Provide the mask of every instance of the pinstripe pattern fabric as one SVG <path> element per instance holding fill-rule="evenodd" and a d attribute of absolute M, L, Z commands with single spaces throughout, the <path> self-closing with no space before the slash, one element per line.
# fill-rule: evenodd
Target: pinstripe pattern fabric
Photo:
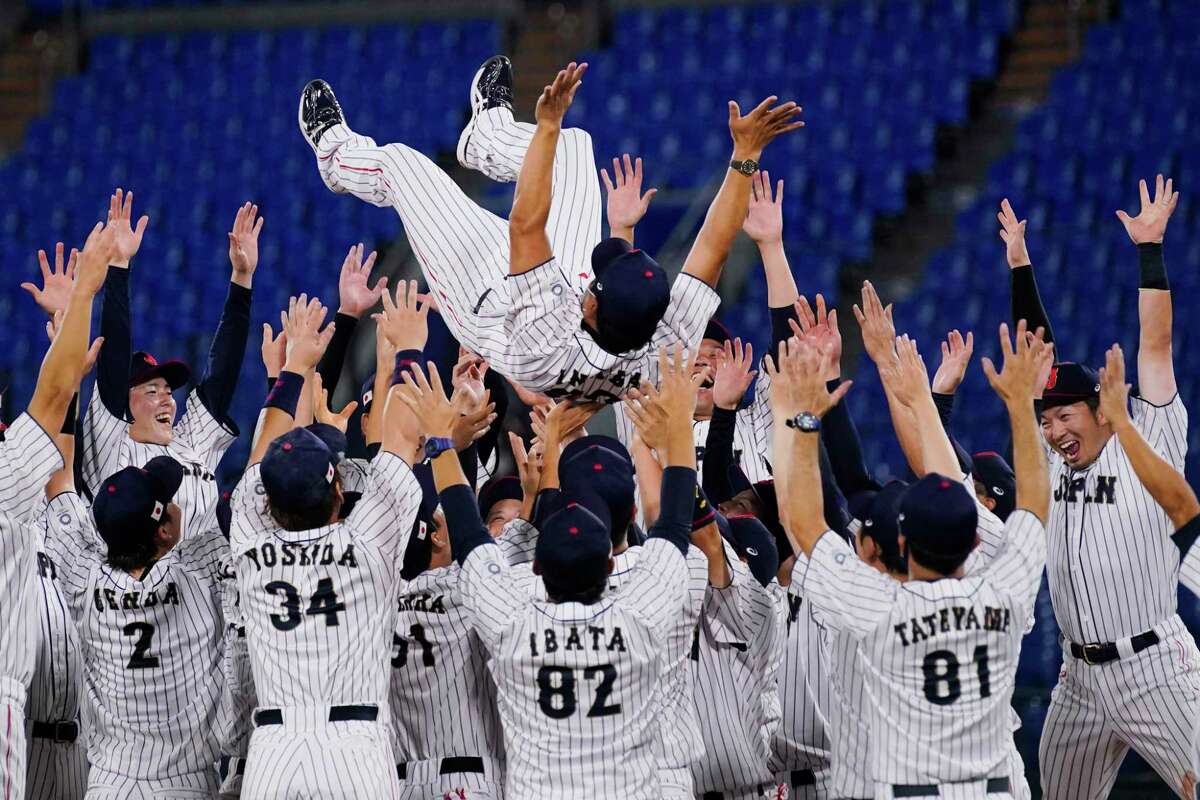
<path fill-rule="evenodd" d="M 781 638 L 784 634 L 786 600 L 782 588 L 775 582 L 762 588 L 726 543 L 726 556 L 733 574 L 733 583 L 723 590 L 709 587 L 692 664 L 696 674 L 695 702 L 706 756 L 692 766 L 696 792 L 745 792 L 760 784 L 773 784 L 773 771 L 770 765 L 771 744 L 781 720 L 777 672 L 782 658 Z"/>
<path fill-rule="evenodd" d="M 505 524 L 496 542 L 500 547 L 504 558 L 510 566 L 514 566 L 532 563 L 536 546 L 537 529 L 529 522 L 518 517 Z M 623 553 L 613 558 L 620 559 Z"/>
<path fill-rule="evenodd" d="M 1169 537 L 1174 530 L 1167 516 L 1138 480 L 1118 439 L 1113 436 L 1095 462 L 1084 470 L 1071 470 L 1057 453 L 1049 453 L 1052 497 L 1049 527 L 1048 577 L 1055 615 L 1064 636 L 1078 643 L 1111 642 L 1147 631 L 1177 613 L 1178 551 Z M 1187 411 L 1178 395 L 1167 405 L 1159 408 L 1134 398 L 1131 409 L 1134 424 L 1156 451 L 1178 470 L 1183 470 L 1187 444 Z"/>
<path fill-rule="evenodd" d="M 139 780 L 117 773 L 111 773 L 95 768 L 90 773 L 86 800 L 163 800 L 167 798 L 174 800 L 207 800 L 212 797 L 215 790 L 215 778 L 211 771 L 151 780 Z"/>
<path fill-rule="evenodd" d="M 30 800 L 78 800 L 86 791 L 88 767 L 83 733 L 81 729 L 75 742 L 63 743 L 32 737 L 29 728 L 32 722 L 78 721 L 80 716 L 79 693 L 82 682 L 77 633 L 68 604 L 58 584 L 57 568 L 44 546 L 48 519 L 44 506 L 36 521 L 38 547 L 36 555 L 38 590 L 35 600 L 39 624 L 38 644 L 26 710 L 28 755 L 26 797 Z"/>
<path fill-rule="evenodd" d="M 614 402 L 643 379 L 657 380 L 657 347 L 681 344 L 694 348 L 720 297 L 703 282 L 687 276 L 678 277 L 672 289 L 672 301 L 650 347 L 618 357 L 601 350 L 581 328 L 581 293 L 592 277 L 588 258 L 599 237 L 600 198 L 589 134 L 576 128 L 562 132 L 557 153 L 548 233 L 556 258 L 522 275 L 509 276 L 508 223 L 473 203 L 454 181 L 425 156 L 401 144 L 379 145 L 341 125 L 323 133 L 316 160 L 323 180 L 332 191 L 351 194 L 374 205 L 395 207 L 451 333 L 468 349 L 488 359 L 494 369 L 528 387 L 554 396 Z M 529 141 L 520 125 L 480 115 L 471 148 L 488 146 L 498 164 L 524 158 L 520 143 Z"/>
<path fill-rule="evenodd" d="M 9 427 L 0 446 L 0 472 L 4 477 L 4 486 L 0 490 L 0 585 L 5 587 L 7 601 L 0 604 L 0 714 L 0 799 L 24 797 L 26 762 L 24 710 L 35 661 L 40 624 L 35 605 L 38 601 L 37 570 L 32 569 L 38 538 L 34 517 L 40 507 L 38 502 L 51 475 L 63 466 L 61 455 L 50 436 L 31 417 L 23 413 Z"/>
<path fill-rule="evenodd" d="M 461 568 L 456 564 L 426 571 L 408 583 L 400 595 L 391 662 L 390 710 L 392 719 L 393 747 L 397 761 L 409 763 L 407 784 L 422 784 L 412 763 L 459 756 L 484 758 L 498 766 L 503 762 L 502 735 L 493 680 L 487 669 L 487 655 L 477 634 L 469 626 L 469 615 L 458 590 Z M 452 775 L 443 783 L 437 780 L 437 771 L 432 769 L 435 786 L 444 794 L 463 787 L 498 795 L 504 775 L 497 770 L 487 776 Z"/>
<path fill-rule="evenodd" d="M 314 715 L 288 715 L 285 708 L 283 724 L 257 728 L 251 742 L 248 764 L 241 797 L 245 800 L 357 800 L 363 798 L 394 800 L 398 795 L 395 767 L 387 724 L 355 721 L 329 723 Z M 305 719 L 302 723 L 293 725 L 288 719 Z"/>
<path fill-rule="evenodd" d="M 1200 547 L 1193 546 L 1188 553 L 1181 561 L 1179 576 L 1180 583 L 1200 599 Z"/>
<path fill-rule="evenodd" d="M 1034 515 L 1019 509 L 1008 518 L 1003 546 L 982 572 L 965 578 L 900 584 L 861 562 L 842 539 L 827 532 L 813 551 L 802 589 L 822 624 L 833 631 L 843 631 L 860 642 L 866 690 L 871 772 L 878 797 L 882 784 L 977 782 L 1006 774 L 1011 742 L 1011 699 L 1020 644 L 1039 584 L 1046 544 L 1044 528 Z M 983 783 L 975 783 L 980 797 L 984 796 Z"/>
<path fill-rule="evenodd" d="M 655 798 L 660 796 L 653 742 L 659 734 L 660 678 L 665 661 L 664 644 L 684 602 L 688 571 L 680 551 L 664 539 L 652 539 L 640 553 L 636 568 L 619 591 L 587 606 L 576 603 L 553 604 L 536 599 L 532 573 L 508 566 L 499 547 L 484 545 L 473 550 L 463 566 L 460 588 L 474 625 L 490 652 L 505 739 L 507 777 L 504 795 L 510 798 L 554 797 L 569 800 L 590 798 Z"/>
<path fill-rule="evenodd" d="M 258 703 L 252 673 L 244 621 L 231 565 L 228 579 L 224 583 L 223 602 L 226 625 L 222 667 L 225 677 L 225 684 L 221 699 L 222 709 L 219 717 L 225 724 L 215 732 L 224 769 L 218 763 L 219 797 L 239 797 L 244 773 L 239 774 L 239 765 L 244 765 L 253 728 L 252 713 Z"/>
<path fill-rule="evenodd" d="M 216 731 L 224 724 L 219 713 L 224 681 L 222 666 L 225 625 L 221 606 L 228 554 L 225 538 L 216 530 L 194 535 L 157 560 L 139 579 L 104 564 L 100 540 L 92 528 L 89 508 L 77 494 L 69 492 L 53 497 L 48 506 L 47 547 L 58 568 L 62 589 L 77 623 L 85 686 L 83 720 L 88 736 L 88 757 L 94 771 L 88 781 L 104 784 L 115 776 L 153 786 L 156 780 L 188 781 L 187 776 L 211 773 L 217 757 Z"/>
<path fill-rule="evenodd" d="M 128 466 L 142 466 L 156 456 L 171 456 L 185 468 L 183 481 L 173 500 L 183 510 L 182 533 L 184 539 L 217 528 L 215 511 L 219 496 L 215 473 L 218 463 L 237 437 L 220 423 L 205 407 L 194 388 L 187 397 L 185 414 L 174 424 L 172 442 L 166 446 L 137 442 L 129 436 L 130 423 L 113 416 L 101 401 L 98 387 L 94 387 L 82 427 L 81 455 L 83 480 L 93 492 L 105 478 Z"/>

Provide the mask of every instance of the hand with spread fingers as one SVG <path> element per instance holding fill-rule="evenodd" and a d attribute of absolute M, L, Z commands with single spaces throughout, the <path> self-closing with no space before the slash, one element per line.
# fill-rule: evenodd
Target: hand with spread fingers
<path fill-rule="evenodd" d="M 437 367 L 433 362 L 428 362 L 428 378 L 422 370 L 415 368 L 404 372 L 402 376 L 403 383 L 393 387 L 392 392 L 411 409 L 421 431 L 428 437 L 451 438 L 460 416 L 460 410 L 446 395 Z"/>
<path fill-rule="evenodd" d="M 784 181 L 779 179 L 773 198 L 769 173 L 765 170 L 759 170 L 752 179 L 747 216 L 742 227 L 743 231 L 758 245 L 770 244 L 782 242 L 783 230 L 782 208 Z"/>
<path fill-rule="evenodd" d="M 74 284 L 74 292 L 82 292 L 85 296 L 94 297 L 103 285 L 110 265 L 118 253 L 118 231 L 112 226 L 107 226 L 103 223 L 97 223 L 89 234 L 76 261 Z"/>
<path fill-rule="evenodd" d="M 377 324 L 377 335 L 385 335 L 397 351 L 410 350 L 423 350 L 428 339 L 428 319 L 429 307 L 418 292 L 417 281 L 397 281 L 394 303 L 388 292 L 382 292 L 383 312 L 372 315 Z"/>
<path fill-rule="evenodd" d="M 652 187 L 642 194 L 643 173 L 642 158 L 631 159 L 630 154 L 624 154 L 623 160 L 613 159 L 613 175 L 611 179 L 606 169 L 601 169 L 601 178 L 607 194 L 606 214 L 612 236 L 626 239 L 632 243 L 633 229 L 645 214 L 652 199 L 658 190 Z"/>
<path fill-rule="evenodd" d="M 896 338 L 895 343 L 896 359 L 890 364 L 879 368 L 882 379 L 891 390 L 896 398 L 902 405 L 912 408 L 926 400 L 932 401 L 931 389 L 927 369 L 915 340 L 905 334 Z"/>
<path fill-rule="evenodd" d="M 1018 220 L 1009 201 L 1006 197 L 1001 204 L 1001 209 L 997 216 L 1001 226 L 999 234 L 1006 246 L 1006 256 L 1009 267 L 1013 269 L 1032 264 L 1025 243 L 1025 235 L 1027 220 Z"/>
<path fill-rule="evenodd" d="M 45 250 L 39 250 L 37 255 L 44 285 L 40 289 L 32 282 L 24 282 L 20 286 L 30 294 L 40 308 L 52 317 L 57 312 L 65 310 L 72 291 L 79 251 L 73 247 L 64 267 L 63 261 L 64 251 L 64 244 L 60 241 L 55 248 L 55 256 L 53 269 L 51 268 Z"/>
<path fill-rule="evenodd" d="M 149 216 L 143 215 L 138 221 L 135 228 L 132 223 L 132 214 L 133 192 L 124 193 L 120 187 L 110 198 L 107 225 L 113 232 L 113 251 L 109 265 L 118 268 L 128 268 L 131 260 L 140 248 L 144 234 L 149 222 Z"/>
<path fill-rule="evenodd" d="M 535 113 L 536 122 L 540 125 L 547 124 L 561 127 L 562 120 L 573 101 L 575 95 L 582 83 L 582 78 L 588 67 L 587 63 L 570 62 L 564 69 L 559 71 L 551 85 L 545 86 L 536 104 Z"/>
<path fill-rule="evenodd" d="M 969 331 L 965 339 L 956 328 L 948 334 L 946 340 L 941 343 L 942 360 L 932 382 L 932 391 L 939 394 L 950 395 L 955 393 L 962 381 L 973 352 L 973 333 Z"/>
<path fill-rule="evenodd" d="M 1010 336 L 1010 327 L 1004 322 L 998 328 L 1004 367 L 998 372 L 990 358 L 984 357 L 981 363 L 990 385 L 1010 409 L 1018 408 L 1031 409 L 1041 354 L 1048 346 L 1041 338 L 1041 329 L 1032 336 L 1027 335 L 1026 321 L 1020 320 L 1017 325 L 1015 336 Z"/>
<path fill-rule="evenodd" d="M 659 394 L 653 385 L 644 382 L 641 390 L 630 390 L 625 399 L 625 410 L 637 433 L 637 437 L 650 450 L 660 453 L 664 451 L 667 443 L 668 421 L 667 413 L 659 401 Z"/>
<path fill-rule="evenodd" d="M 1099 410 L 1110 424 L 1118 424 L 1129 420 L 1129 394 L 1131 386 L 1125 382 L 1125 363 L 1123 351 L 1119 344 L 1114 344 L 1106 353 L 1105 366 L 1099 370 L 1100 384 Z"/>
<path fill-rule="evenodd" d="M 333 334 L 335 326 L 333 322 L 321 329 L 328 311 L 316 297 L 309 299 L 305 293 L 289 299 L 289 310 L 280 313 L 286 342 L 284 370 L 303 375 L 314 369 L 325 351 Z"/>
<path fill-rule="evenodd" d="M 229 245 L 229 256 L 233 271 L 232 282 L 247 288 L 251 288 L 253 275 L 257 267 L 259 259 L 259 250 L 258 239 L 263 226 L 264 219 L 258 216 L 258 206 L 247 201 L 238 211 L 232 230 L 228 233 Z"/>
<path fill-rule="evenodd" d="M 1164 181 L 1163 174 L 1158 174 L 1156 178 L 1154 199 L 1150 197 L 1145 179 L 1139 180 L 1140 210 L 1136 217 L 1132 217 L 1123 210 L 1116 211 L 1116 215 L 1123 225 L 1134 244 L 1162 243 L 1168 222 L 1176 207 L 1180 194 L 1174 190 L 1173 180 L 1169 178 Z"/>
<path fill-rule="evenodd" d="M 328 393 L 324 387 L 322 378 L 319 372 L 314 374 L 311 384 L 312 402 L 315 422 L 332 426 L 345 433 L 350 419 L 359 404 L 355 401 L 350 402 L 339 412 L 333 412 L 329 406 Z"/>
<path fill-rule="evenodd" d="M 463 451 L 488 432 L 496 418 L 495 404 L 490 402 L 490 392 L 485 391 L 478 398 L 470 393 L 461 389 L 455 389 L 450 400 L 459 411 L 459 416 L 453 429 L 451 437 L 454 441 L 456 450 Z"/>
<path fill-rule="evenodd" d="M 737 101 L 728 100 L 729 126 L 734 145 L 734 160 L 752 159 L 758 161 L 764 148 L 780 135 L 802 128 L 805 123 L 796 117 L 804 110 L 792 100 L 777 106 L 778 97 L 773 95 L 766 98 L 747 114 L 743 116 Z"/>
<path fill-rule="evenodd" d="M 736 410 L 757 373 L 753 368 L 754 361 L 752 344 L 743 344 L 740 338 L 736 338 L 732 343 L 726 340 L 724 344 L 724 357 L 713 375 L 712 393 L 713 403 L 718 407 L 729 410 Z"/>
<path fill-rule="evenodd" d="M 825 375 L 832 353 L 830 345 L 826 344 L 823 348 L 812 343 L 794 338 L 781 342 L 778 352 L 778 367 L 769 355 L 764 360 L 764 366 L 771 381 L 771 406 L 778 428 L 782 428 L 785 421 L 803 413 L 809 413 L 821 418 L 842 399 L 852 386 L 852 381 L 843 382 L 831 394 L 828 390 Z"/>
<path fill-rule="evenodd" d="M 852 309 L 861 328 L 864 348 L 871 359 L 879 368 L 895 360 L 895 325 L 893 319 L 893 304 L 883 306 L 877 293 L 870 280 L 863 283 L 861 298 L 861 306 L 856 304 Z"/>
<path fill-rule="evenodd" d="M 838 325 L 836 309 L 827 309 L 825 299 L 819 292 L 816 296 L 816 311 L 811 308 L 806 297 L 802 296 L 793 304 L 800 322 L 789 320 L 789 325 L 797 338 L 814 346 L 821 352 L 828 354 L 827 361 L 826 380 L 833 380 L 839 378 L 841 374 L 840 362 L 842 351 L 842 339 Z"/>
<path fill-rule="evenodd" d="M 386 276 L 380 277 L 372 288 L 369 279 L 378 254 L 374 250 L 363 260 L 364 246 L 360 243 L 350 248 L 341 268 L 338 287 L 339 295 L 339 304 L 338 313 L 357 318 L 374 306 L 385 292 L 388 281 Z"/>
<path fill-rule="evenodd" d="M 286 346 L 287 342 L 285 334 L 282 328 L 279 334 L 275 335 L 270 324 L 264 322 L 262 334 L 261 356 L 268 378 L 277 378 L 282 370 L 286 357 Z"/>
<path fill-rule="evenodd" d="M 102 335 L 93 341 L 85 356 L 81 377 L 91 373 L 97 362 L 100 350 L 104 342 Z M 52 344 L 58 335 L 65 315 L 65 311 L 56 311 L 51 319 L 47 321 L 45 327 L 48 339 Z"/>

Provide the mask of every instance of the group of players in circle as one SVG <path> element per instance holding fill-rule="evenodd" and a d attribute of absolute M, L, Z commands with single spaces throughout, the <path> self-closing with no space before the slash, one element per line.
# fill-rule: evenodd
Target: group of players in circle
<path fill-rule="evenodd" d="M 0 566 L 11 599 L 1 605 L 0 783 L 7 798 L 784 798 L 1029 798 L 1011 704 L 1022 637 L 1029 631 L 1044 566 L 1063 639 L 1063 669 L 1050 701 L 1038 759 L 1045 798 L 1105 798 L 1133 747 L 1180 797 L 1194 797 L 1200 717 L 1200 652 L 1176 612 L 1178 584 L 1200 591 L 1199 503 L 1183 477 L 1187 420 L 1171 361 L 1172 307 L 1161 242 L 1179 195 L 1160 175 L 1136 217 L 1118 212 L 1140 260 L 1138 388 L 1131 396 L 1120 346 L 1108 350 L 1102 370 L 1060 361 L 1017 216 L 1006 200 L 998 214 L 1012 280 L 1013 324 L 999 327 L 1003 364 L 981 363 L 1011 422 L 1011 455 L 965 453 L 949 431 L 955 393 L 972 356 L 973 334 L 949 333 L 932 384 L 920 354 L 868 282 L 854 310 L 915 480 L 876 482 L 845 403 L 838 312 L 800 296 L 782 244 L 782 180 L 775 186 L 758 162 L 770 142 L 801 127 L 798 106 L 769 97 L 748 113 L 729 102 L 732 161 L 680 273 L 673 282 L 633 238 L 654 191 L 642 191 L 642 165 L 627 156 L 601 171 L 611 237 L 600 239 L 601 196 L 589 134 L 561 125 L 588 65 L 571 63 L 541 92 L 532 125 L 514 121 L 509 59 L 488 59 L 471 82 L 472 115 L 456 150 L 462 165 L 518 185 L 508 221 L 479 208 L 425 155 L 354 133 L 328 84 L 315 80 L 303 90 L 298 121 L 327 187 L 398 211 L 429 289 L 369 281 L 374 258 L 352 247 L 342 268 L 335 319 L 318 299 L 295 296 L 261 342 L 268 387 L 245 471 L 231 495 L 220 498 L 213 472 L 239 432 L 228 413 L 245 349 L 262 219 L 247 202 L 228 236 L 232 278 L 205 372 L 178 416 L 173 393 L 192 383 L 188 365 L 132 351 L 129 271 L 149 222 L 120 188 L 80 251 L 39 253 L 43 283 L 23 285 L 48 315 L 49 346 L 30 405 L 4 433 Z M 773 343 L 761 359 L 715 319 L 718 277 L 740 230 L 759 246 L 768 287 Z M 376 303 L 376 371 L 345 409 L 328 407 L 358 320 Z M 517 475 L 496 476 L 506 385 L 532 406 L 533 441 L 507 433 Z M 431 307 L 441 314 L 464 351 L 448 382 L 424 356 Z M 619 437 L 587 435 L 586 422 L 603 405 L 615 406 Z M 367 452 L 348 455 L 346 429 L 358 410 Z M 99 339 L 89 344 L 93 300 L 104 288 Z M 77 415 L 79 385 L 96 369 L 88 407 Z"/>

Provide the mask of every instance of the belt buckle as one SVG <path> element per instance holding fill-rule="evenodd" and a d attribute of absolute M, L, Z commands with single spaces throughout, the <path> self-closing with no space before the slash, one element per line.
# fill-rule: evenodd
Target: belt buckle
<path fill-rule="evenodd" d="M 54 731 L 52 742 L 63 744 L 72 742 L 77 737 L 71 735 L 71 727 L 75 723 L 63 721 L 57 721 L 53 723 Z"/>
<path fill-rule="evenodd" d="M 1098 665 L 1101 662 L 1093 661 L 1090 654 L 1101 647 L 1097 644 L 1085 644 L 1082 648 L 1084 663 L 1090 666 Z"/>

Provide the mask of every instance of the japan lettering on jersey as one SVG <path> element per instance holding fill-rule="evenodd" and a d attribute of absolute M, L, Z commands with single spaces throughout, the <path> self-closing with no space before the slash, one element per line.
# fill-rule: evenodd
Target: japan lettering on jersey
<path fill-rule="evenodd" d="M 785 601 L 783 589 L 774 580 L 766 588 L 760 585 L 726 542 L 726 557 L 734 577 L 731 585 L 723 589 L 709 588 L 696 644 L 692 652 L 696 681 L 695 701 L 705 748 L 705 757 L 692 766 L 696 792 L 732 792 L 774 782 L 770 765 L 771 743 L 781 719 L 778 689 L 778 669 L 781 659 L 780 639 L 785 621 Z"/>
<path fill-rule="evenodd" d="M 1011 741 L 1011 701 L 1020 646 L 1035 601 L 1045 557 L 1046 531 L 1035 515 L 1019 508 L 1007 519 L 1005 545 L 982 571 L 964 578 L 901 584 L 863 563 L 843 540 L 827 531 L 814 548 L 802 589 L 822 625 L 836 631 L 844 631 L 859 641 L 864 662 L 870 741 L 870 772 L 878 784 L 918 784 L 980 781 L 993 777 L 1006 777 Z"/>
<path fill-rule="evenodd" d="M 372 703 L 387 708 L 389 672 L 401 560 L 421 497 L 420 486 L 407 463 L 392 453 L 382 451 L 372 462 L 371 491 L 357 502 L 347 519 L 313 530 L 292 532 L 282 529 L 270 514 L 258 464 L 247 469 L 233 496 L 231 540 L 240 604 L 246 628 L 254 682 L 261 708 Z"/>
<path fill-rule="evenodd" d="M 186 538 L 217 527 L 215 512 L 219 496 L 215 475 L 218 463 L 237 437 L 237 433 L 215 418 L 205 406 L 196 388 L 188 395 L 185 413 L 174 426 L 172 442 L 166 446 L 137 442 L 129 436 L 130 422 L 112 415 L 102 402 L 99 390 L 95 387 L 83 423 L 81 449 L 82 473 L 86 485 L 94 490 L 107 477 L 128 466 L 142 466 L 155 457 L 165 455 L 173 458 L 184 467 L 183 482 L 173 498 L 182 511 L 182 537 Z"/>
<path fill-rule="evenodd" d="M 459 581 L 461 569 L 455 564 L 426 571 L 408 583 L 399 597 L 391 663 L 391 710 L 395 756 L 400 763 L 459 756 L 488 758 L 501 761 L 501 733 L 493 680 L 487 669 L 487 655 L 479 636 L 472 630 L 460 596 Z"/>
<path fill-rule="evenodd" d="M 657 767 L 652 745 L 659 733 L 660 680 L 664 663 L 664 642 L 683 605 L 688 571 L 680 550 L 663 538 L 651 538 L 642 550 L 635 572 L 616 594 L 607 594 L 591 605 L 537 601 L 533 573 L 509 567 L 499 547 L 484 544 L 473 549 L 463 565 L 460 587 L 473 624 L 492 656 L 491 664 L 505 736 L 507 797 L 572 797 L 659 798 Z"/>
<path fill-rule="evenodd" d="M 601 349 L 582 327 L 581 295 L 554 258 L 539 267 L 508 278 L 509 302 L 503 327 L 510 343 L 504 358 L 490 362 L 495 369 L 532 390 L 542 392 L 553 398 L 608 404 L 620 402 L 631 388 L 636 388 L 644 381 L 658 383 L 658 348 L 697 348 L 705 326 L 719 304 L 719 295 L 703 281 L 681 273 L 672 284 L 670 304 L 649 345 L 635 352 L 618 356 Z"/>
<path fill-rule="evenodd" d="M 1174 530 L 1166 514 L 1139 481 L 1117 436 L 1111 437 L 1095 462 L 1083 470 L 1071 470 L 1057 453 L 1049 452 L 1052 499 L 1049 522 L 1048 579 L 1056 618 L 1064 636 L 1075 643 L 1112 642 L 1149 630 L 1176 613 L 1179 554 L 1170 537 Z M 1167 406 L 1157 407 L 1135 397 L 1131 401 L 1132 421 L 1154 450 L 1182 473 L 1187 447 L 1187 411 L 1178 395 Z"/>
<path fill-rule="evenodd" d="M 34 562 L 37 539 L 34 523 L 47 482 L 63 465 L 62 457 L 51 437 L 28 414 L 21 414 L 5 432 L 5 438 L 0 444 L 0 466 L 6 483 L 0 490 L 0 579 L 7 595 L 0 605 L 0 702 L 10 702 L 18 708 L 24 707 L 37 649 L 38 616 L 33 607 L 36 596 L 36 572 L 29 567 Z"/>
<path fill-rule="evenodd" d="M 215 728 L 225 725 L 218 712 L 224 687 L 223 650 L 225 631 L 222 602 L 228 555 L 227 542 L 217 529 L 192 536 L 152 564 L 140 579 L 104 563 L 103 545 L 91 524 L 89 509 L 76 493 L 63 493 L 52 499 L 48 507 L 47 548 L 58 569 L 60 583 L 77 622 L 85 686 L 83 719 L 88 734 L 88 759 L 93 767 L 135 779 L 152 780 L 210 770 L 217 759 Z"/>

